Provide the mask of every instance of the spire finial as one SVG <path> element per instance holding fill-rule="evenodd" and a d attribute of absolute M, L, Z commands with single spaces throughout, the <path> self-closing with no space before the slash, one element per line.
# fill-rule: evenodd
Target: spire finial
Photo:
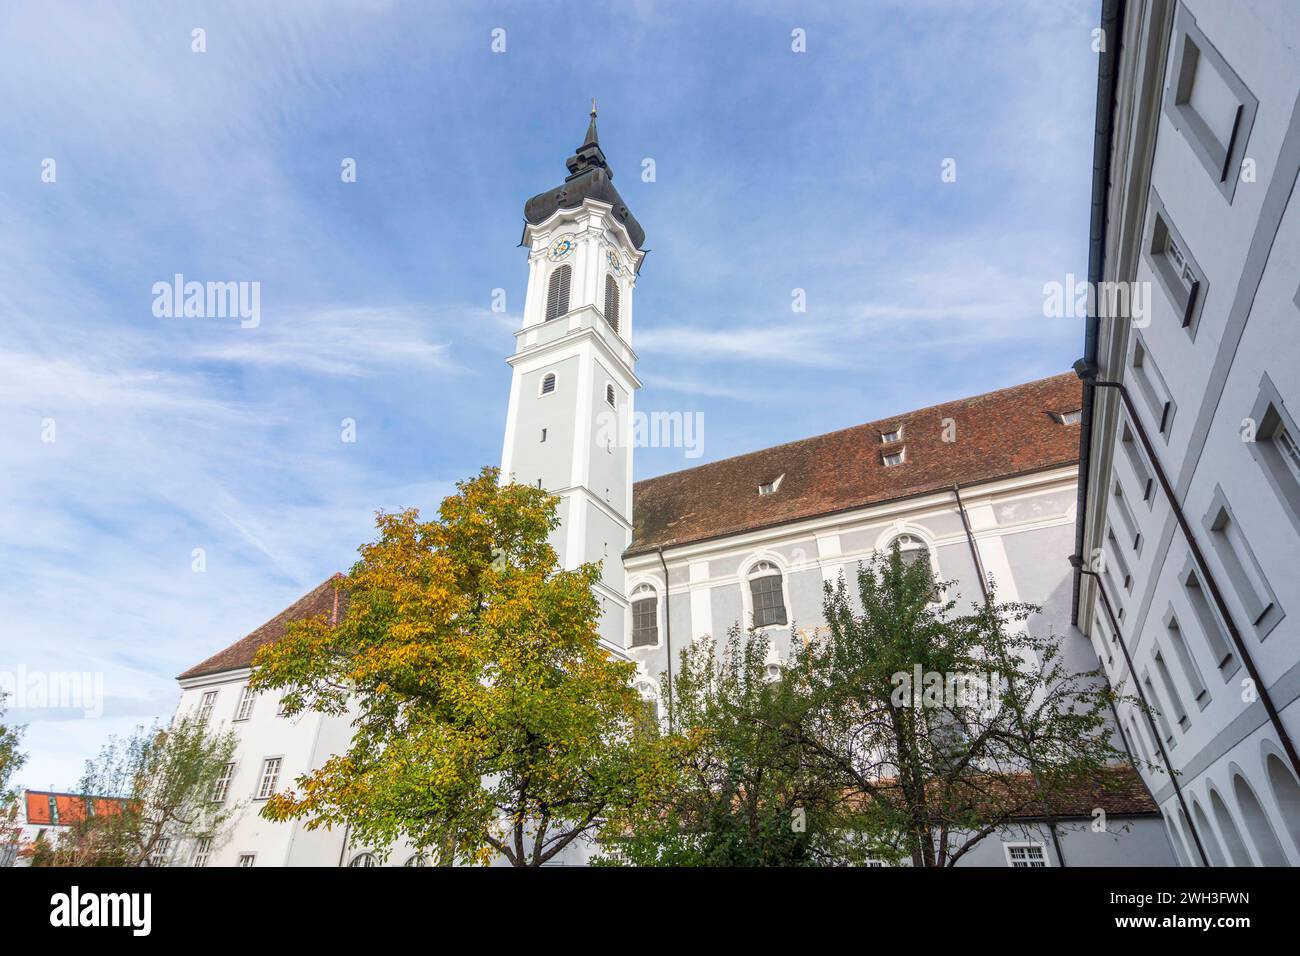
<path fill-rule="evenodd" d="M 597 113 L 596 101 L 595 97 L 592 97 L 591 104 L 591 117 L 596 117 Z"/>

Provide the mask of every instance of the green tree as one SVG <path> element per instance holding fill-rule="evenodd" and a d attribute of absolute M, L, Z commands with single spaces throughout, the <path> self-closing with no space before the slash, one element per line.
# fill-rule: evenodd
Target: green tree
<path fill-rule="evenodd" d="M 1112 746 L 1107 714 L 1114 695 L 1097 670 L 1079 674 L 1065 666 L 1056 634 L 1035 635 L 1026 623 L 1039 609 L 1027 604 L 997 604 L 994 593 L 966 614 L 955 613 L 955 602 L 945 599 L 947 584 L 934 582 L 927 562 L 905 562 L 897 548 L 858 568 L 856 607 L 843 580 L 825 590 L 824 613 L 828 633 L 810 644 L 799 665 L 817 705 L 811 733 L 804 741 L 818 772 L 852 794 L 865 830 L 916 866 L 948 866 L 960 860 L 978 841 L 1028 811 L 1051 812 L 1070 790 L 1104 777 L 1100 770 L 1126 757 Z"/>
<path fill-rule="evenodd" d="M 196 716 L 178 716 L 169 725 L 141 728 L 128 738 L 111 737 L 98 756 L 88 761 L 78 789 L 83 796 L 82 809 L 54 840 L 37 846 L 32 865 L 59 866 L 164 866 L 174 862 L 190 841 L 205 837 L 217 839 L 236 808 L 212 801 L 213 788 L 225 765 L 232 759 L 236 744 L 234 733 L 211 733 Z"/>
<path fill-rule="evenodd" d="M 630 683 L 634 665 L 612 658 L 598 642 L 597 565 L 561 570 L 547 538 L 558 525 L 557 500 L 535 487 L 499 483 L 497 470 L 487 468 L 443 501 L 435 521 L 422 521 L 415 510 L 377 516 L 379 539 L 361 548 L 361 559 L 338 586 L 347 590 L 346 614 L 334 627 L 321 618 L 293 624 L 284 639 L 259 651 L 251 685 L 285 691 L 286 711 L 356 712 L 351 747 L 270 800 L 262 813 L 272 819 L 305 818 L 309 828 L 347 824 L 355 843 L 382 847 L 399 838 L 466 863 L 486 863 L 497 853 L 516 866 L 541 866 L 580 838 L 595 838 L 607 818 L 643 801 L 665 780 L 671 766 L 658 740 L 643 731 L 642 706 Z"/>
<path fill-rule="evenodd" d="M 14 775 L 26 762 L 26 756 L 20 749 L 21 740 L 25 727 L 9 725 L 0 722 L 0 859 L 17 851 L 21 829 L 19 821 L 20 807 L 20 793 L 12 785 Z M 4 716 L 5 695 L 0 693 L 0 719 Z"/>
<path fill-rule="evenodd" d="M 683 650 L 672 686 L 675 732 L 672 737 L 679 762 L 676 784 L 620 823 L 622 839 L 610 840 L 604 862 L 627 865 L 688 866 L 811 866 L 844 863 L 861 856 L 862 843 L 837 779 L 815 773 L 804 746 L 812 702 L 796 665 L 779 678 L 769 671 L 769 641 L 762 632 L 743 633 L 738 624 L 731 628 L 718 656 L 712 640 L 701 640 Z M 665 702 L 670 689 L 664 677 L 662 687 Z"/>

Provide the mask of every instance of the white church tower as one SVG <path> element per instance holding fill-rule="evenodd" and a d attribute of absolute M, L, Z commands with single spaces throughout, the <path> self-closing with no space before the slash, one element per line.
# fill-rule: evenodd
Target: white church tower
<path fill-rule="evenodd" d="M 627 646 L 628 610 L 622 555 L 632 536 L 632 443 L 629 429 L 638 382 L 632 346 L 633 294 L 643 256 L 644 233 L 612 184 L 613 173 L 598 143 L 595 102 L 584 142 L 566 162 L 569 173 L 563 184 L 527 201 L 522 245 L 528 249 L 529 272 L 522 326 L 516 334 L 516 352 L 507 360 L 513 371 L 502 461 L 503 479 L 536 485 L 559 497 L 561 523 L 552 540 L 562 566 L 571 569 L 585 562 L 602 561 L 603 575 L 596 589 L 603 609 L 600 630 L 603 642 L 620 651 Z"/>

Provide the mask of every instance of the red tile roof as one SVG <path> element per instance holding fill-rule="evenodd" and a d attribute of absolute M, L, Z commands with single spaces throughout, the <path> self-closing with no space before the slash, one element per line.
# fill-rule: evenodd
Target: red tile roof
<path fill-rule="evenodd" d="M 25 794 L 25 821 L 30 824 L 68 825 L 83 819 L 88 801 L 93 805 L 93 813 L 98 816 L 120 813 L 125 802 L 122 798 L 104 797 L 88 797 L 83 795 L 45 791 L 27 790 Z M 57 814 L 57 820 L 51 812 L 51 801 Z"/>
<path fill-rule="evenodd" d="M 334 583 L 343 576 L 335 574 L 274 617 L 237 642 L 179 675 L 179 680 L 250 667 L 257 650 L 284 637 L 288 622 L 326 614 L 333 623 L 342 614 L 346 604 L 346 592 L 335 589 Z"/>
<path fill-rule="evenodd" d="M 1082 383 L 1069 373 L 943 404 L 642 481 L 634 485 L 634 538 L 629 555 L 713 538 L 951 488 L 1078 462 L 1078 427 L 1063 425 L 1052 414 L 1081 408 Z M 885 467 L 882 453 L 905 447 L 905 461 L 900 465 Z M 783 477 L 775 493 L 759 496 L 758 485 Z M 882 435 L 903 426 L 902 441 L 884 445 Z M 954 422 L 953 440 L 945 441 L 945 418 Z"/>

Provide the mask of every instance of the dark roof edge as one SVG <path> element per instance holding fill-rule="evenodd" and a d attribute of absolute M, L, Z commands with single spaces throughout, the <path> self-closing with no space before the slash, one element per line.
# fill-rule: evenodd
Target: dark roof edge
<path fill-rule="evenodd" d="M 1091 288 L 1095 289 L 1103 278 L 1111 159 L 1119 59 L 1122 45 L 1122 24 L 1125 11 L 1125 0 L 1103 0 L 1100 23 L 1105 46 L 1099 57 L 1096 124 L 1094 139 L 1093 173 L 1090 224 L 1088 278 Z M 1075 555 L 1083 554 L 1090 470 L 1092 423 L 1096 388 L 1085 380 L 1080 421 L 1080 441 L 1078 491 L 1076 515 Z M 1092 297 L 1094 305 L 1086 320 L 1083 362 L 1094 365 L 1097 358 L 1100 322 L 1096 314 L 1097 295 Z M 1082 572 L 1076 569 L 1072 586 L 1071 623 L 1077 626 Z"/>

